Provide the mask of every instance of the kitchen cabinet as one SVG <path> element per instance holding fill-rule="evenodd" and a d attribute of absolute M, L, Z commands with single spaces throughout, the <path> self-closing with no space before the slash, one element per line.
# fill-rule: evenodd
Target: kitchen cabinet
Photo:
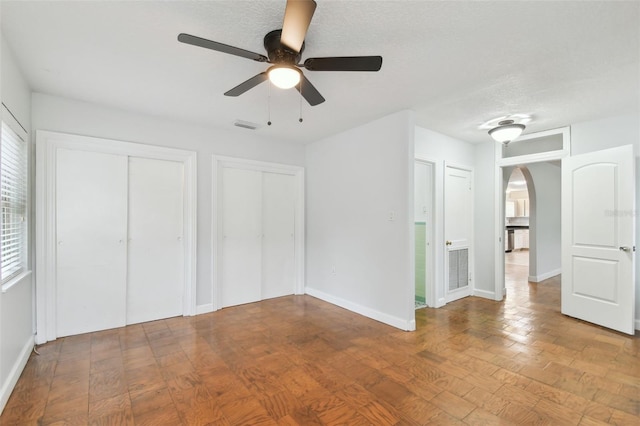
<path fill-rule="evenodd" d="M 529 249 L 529 233 L 528 229 L 516 229 L 514 232 L 514 249 L 518 250 L 519 249 Z"/>
<path fill-rule="evenodd" d="M 529 200 L 527 199 L 517 199 L 516 201 L 515 216 L 520 217 L 528 217 L 529 215 Z"/>
<path fill-rule="evenodd" d="M 529 199 L 515 199 L 513 200 L 506 200 L 505 205 L 505 217 L 529 217 Z"/>

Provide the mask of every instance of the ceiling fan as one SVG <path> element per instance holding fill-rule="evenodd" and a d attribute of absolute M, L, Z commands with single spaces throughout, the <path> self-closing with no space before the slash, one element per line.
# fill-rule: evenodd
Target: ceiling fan
<path fill-rule="evenodd" d="M 188 44 L 271 64 L 269 68 L 228 91 L 223 95 L 236 97 L 242 94 L 268 79 L 276 86 L 285 89 L 295 87 L 310 105 L 314 106 L 324 102 L 324 98 L 305 76 L 301 71 L 302 67 L 310 71 L 379 71 L 382 64 L 382 56 L 332 57 L 308 58 L 303 63 L 299 63 L 305 45 L 304 40 L 316 7 L 316 2 L 312 0 L 287 0 L 282 29 L 273 30 L 264 36 L 264 47 L 267 52 L 267 56 L 224 44 L 184 33 L 178 34 L 178 41 Z"/>

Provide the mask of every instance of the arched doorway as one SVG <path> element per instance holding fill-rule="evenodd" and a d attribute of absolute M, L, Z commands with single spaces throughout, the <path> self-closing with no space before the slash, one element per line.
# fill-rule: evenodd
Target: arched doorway
<path fill-rule="evenodd" d="M 527 282 L 530 275 L 530 268 L 531 260 L 535 261 L 535 256 L 530 256 L 531 241 L 530 224 L 531 216 L 535 217 L 535 187 L 530 174 L 526 166 L 517 166 L 503 169 L 505 184 L 505 192 L 504 196 L 505 204 L 505 280 L 508 286 Z"/>

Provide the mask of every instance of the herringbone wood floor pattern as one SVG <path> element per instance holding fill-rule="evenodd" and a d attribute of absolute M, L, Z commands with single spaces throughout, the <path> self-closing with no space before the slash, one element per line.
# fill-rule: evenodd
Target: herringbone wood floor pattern
<path fill-rule="evenodd" d="M 326 425 L 463 424 L 478 425 L 511 424 L 589 425 L 600 424 L 640 424 L 640 338 L 621 335 L 559 314 L 559 278 L 536 284 L 526 283 L 526 268 L 515 261 L 507 265 L 508 295 L 504 303 L 470 297 L 437 309 L 423 309 L 416 312 L 417 332 L 403 332 L 307 296 L 284 297 L 189 318 L 175 318 L 61 339 L 39 347 L 40 356 L 32 355 L 0 419 L 2 425 L 70 424 L 123 425 Z"/>

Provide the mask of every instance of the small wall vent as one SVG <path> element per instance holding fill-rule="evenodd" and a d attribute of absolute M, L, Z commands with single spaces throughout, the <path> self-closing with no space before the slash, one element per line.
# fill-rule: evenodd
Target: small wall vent
<path fill-rule="evenodd" d="M 256 130 L 256 129 L 261 126 L 259 124 L 241 120 L 237 120 L 234 122 L 234 126 L 252 130 Z"/>
<path fill-rule="evenodd" d="M 468 286 L 469 277 L 468 258 L 468 249 L 449 250 L 449 291 L 454 290 Z"/>

